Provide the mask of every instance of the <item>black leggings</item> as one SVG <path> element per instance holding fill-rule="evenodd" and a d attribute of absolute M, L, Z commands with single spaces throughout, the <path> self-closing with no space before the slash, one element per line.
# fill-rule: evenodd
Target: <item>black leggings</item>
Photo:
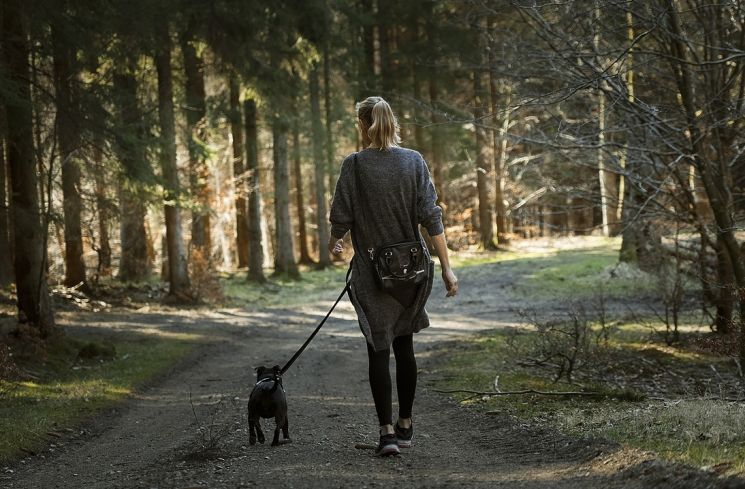
<path fill-rule="evenodd" d="M 400 418 L 410 418 L 412 414 L 412 409 L 415 393 L 417 374 L 417 367 L 413 349 L 413 334 L 395 337 L 392 345 L 396 362 L 396 379 Z M 369 380 L 380 426 L 392 424 L 392 391 L 389 365 L 390 349 L 374 351 L 368 342 L 367 346 L 369 362 Z"/>

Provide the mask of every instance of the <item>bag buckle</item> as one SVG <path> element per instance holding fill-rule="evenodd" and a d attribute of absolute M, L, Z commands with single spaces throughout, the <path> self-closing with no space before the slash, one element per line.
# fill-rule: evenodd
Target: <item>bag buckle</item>
<path fill-rule="evenodd" d="M 370 259 L 373 260 L 374 260 L 374 248 L 368 248 L 368 250 L 367 250 L 370 256 Z"/>

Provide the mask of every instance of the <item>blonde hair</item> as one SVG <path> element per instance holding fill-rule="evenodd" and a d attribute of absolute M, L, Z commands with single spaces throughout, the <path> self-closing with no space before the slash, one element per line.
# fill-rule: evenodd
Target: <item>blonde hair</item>
<path fill-rule="evenodd" d="M 373 146 L 377 147 L 381 150 L 386 150 L 398 145 L 401 141 L 399 134 L 400 129 L 398 121 L 389 104 L 382 97 L 372 96 L 356 104 L 358 118 L 362 120 L 368 128 L 367 133 L 371 140 Z"/>

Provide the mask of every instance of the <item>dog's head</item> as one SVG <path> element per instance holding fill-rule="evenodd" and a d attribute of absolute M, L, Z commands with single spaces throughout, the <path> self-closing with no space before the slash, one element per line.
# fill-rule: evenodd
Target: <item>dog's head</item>
<path fill-rule="evenodd" d="M 257 382 L 266 379 L 270 379 L 281 380 L 281 369 L 279 365 L 274 365 L 276 366 L 270 367 L 261 366 L 256 368 L 257 378 Z"/>

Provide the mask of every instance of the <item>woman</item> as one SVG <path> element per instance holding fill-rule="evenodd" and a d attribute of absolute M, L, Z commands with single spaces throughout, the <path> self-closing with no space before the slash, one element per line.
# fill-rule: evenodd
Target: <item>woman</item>
<path fill-rule="evenodd" d="M 410 447 L 413 433 L 411 416 L 417 377 L 417 368 L 413 348 L 413 334 L 428 326 L 429 319 L 424 307 L 431 290 L 433 278 L 432 266 L 426 283 L 390 294 L 379 289 L 375 280 L 372 261 L 368 256 L 369 250 L 384 245 L 421 239 L 419 224 L 427 229 L 439 259 L 448 297 L 455 296 L 458 289 L 458 281 L 449 264 L 441 210 L 436 204 L 437 197 L 425 161 L 418 152 L 400 147 L 399 126 L 389 104 L 380 97 L 370 97 L 357 104 L 358 126 L 365 149 L 344 159 L 337 184 L 330 213 L 331 235 L 328 246 L 331 253 L 338 256 L 343 250 L 343 237 L 350 230 L 355 253 L 352 262 L 350 297 L 358 316 L 360 327 L 366 339 L 369 362 L 369 380 L 380 426 L 380 441 L 375 455 L 382 456 L 399 454 L 399 447 Z M 391 381 L 389 371 L 389 361 L 391 344 L 396 358 L 396 378 L 399 406 L 399 416 L 394 428 L 392 420 Z M 430 264 L 430 255 L 425 246 L 425 263 Z"/>

